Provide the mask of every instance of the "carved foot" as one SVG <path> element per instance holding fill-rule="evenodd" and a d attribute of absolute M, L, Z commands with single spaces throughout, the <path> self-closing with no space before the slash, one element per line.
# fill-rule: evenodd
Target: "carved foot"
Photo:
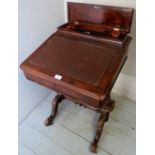
<path fill-rule="evenodd" d="M 48 126 L 53 124 L 53 120 L 54 118 L 55 117 L 51 116 L 48 118 L 47 119 L 44 123 L 45 126 Z"/>
<path fill-rule="evenodd" d="M 97 144 L 91 143 L 90 150 L 91 152 L 96 153 L 97 153 L 96 149 L 97 151 Z"/>
<path fill-rule="evenodd" d="M 58 95 L 60 94 L 56 95 L 52 103 L 52 113 L 51 114 L 44 123 L 45 126 L 48 126 L 53 124 L 53 121 L 56 115 L 58 110 L 58 106 L 60 102 L 64 99 L 65 99 L 63 95 Z"/>

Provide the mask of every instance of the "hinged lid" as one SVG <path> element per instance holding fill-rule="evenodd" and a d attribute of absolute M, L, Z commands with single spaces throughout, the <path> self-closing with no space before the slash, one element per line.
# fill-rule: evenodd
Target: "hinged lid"
<path fill-rule="evenodd" d="M 102 25 L 105 27 L 113 29 L 117 31 L 119 31 L 126 32 L 126 33 L 130 32 L 131 23 L 133 15 L 133 9 L 131 8 L 118 7 L 110 6 L 96 5 L 92 4 L 88 4 L 76 3 L 68 2 L 68 22 L 84 22 L 89 23 Z"/>

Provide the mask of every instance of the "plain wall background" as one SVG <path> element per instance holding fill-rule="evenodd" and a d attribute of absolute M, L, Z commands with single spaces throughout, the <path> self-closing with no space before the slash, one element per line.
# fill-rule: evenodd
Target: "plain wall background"
<path fill-rule="evenodd" d="M 130 45 L 129 47 L 128 54 L 128 58 L 121 72 L 124 74 L 134 77 L 136 77 L 136 18 L 135 14 L 136 16 L 136 11 L 134 11 L 134 15 L 132 24 L 131 31 L 130 35 L 132 36 L 132 40 Z M 130 7 L 135 9 L 136 7 L 136 0 L 128 0 L 130 1 L 126 0 L 65 0 L 65 20 L 67 20 L 67 9 L 66 9 L 67 7 L 66 2 L 77 2 L 84 3 L 97 4 L 108 5 L 119 6 L 126 7 Z"/>
<path fill-rule="evenodd" d="M 19 64 L 28 56 L 46 39 L 55 31 L 57 26 L 63 23 L 64 23 L 64 2 L 61 0 L 19 0 L 19 25 L 18 23 L 19 29 L 19 48 L 18 46 L 19 54 Z M 21 122 L 28 113 L 30 111 L 48 94 L 49 91 L 50 90 L 26 80 L 20 68 L 19 71 L 19 89 L 18 87 L 19 95 L 19 122 Z"/>

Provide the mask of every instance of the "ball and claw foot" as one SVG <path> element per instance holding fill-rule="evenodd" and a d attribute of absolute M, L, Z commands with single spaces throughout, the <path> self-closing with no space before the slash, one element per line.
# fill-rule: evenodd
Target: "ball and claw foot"
<path fill-rule="evenodd" d="M 90 150 L 91 152 L 96 153 L 97 153 L 97 144 L 91 143 Z"/>

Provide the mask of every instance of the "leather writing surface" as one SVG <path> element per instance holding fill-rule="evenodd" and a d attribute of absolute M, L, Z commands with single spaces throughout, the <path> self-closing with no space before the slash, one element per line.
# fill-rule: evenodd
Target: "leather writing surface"
<path fill-rule="evenodd" d="M 35 56 L 34 55 L 30 61 L 30 63 L 38 66 L 59 75 L 65 76 L 82 81 L 88 83 L 92 85 L 99 85 L 100 81 L 104 75 L 105 72 L 107 68 L 110 63 L 115 50 L 108 48 L 96 45 L 91 44 L 87 42 L 76 40 L 71 39 L 60 36 L 55 36 L 50 40 L 49 40 L 46 46 L 38 51 Z"/>

